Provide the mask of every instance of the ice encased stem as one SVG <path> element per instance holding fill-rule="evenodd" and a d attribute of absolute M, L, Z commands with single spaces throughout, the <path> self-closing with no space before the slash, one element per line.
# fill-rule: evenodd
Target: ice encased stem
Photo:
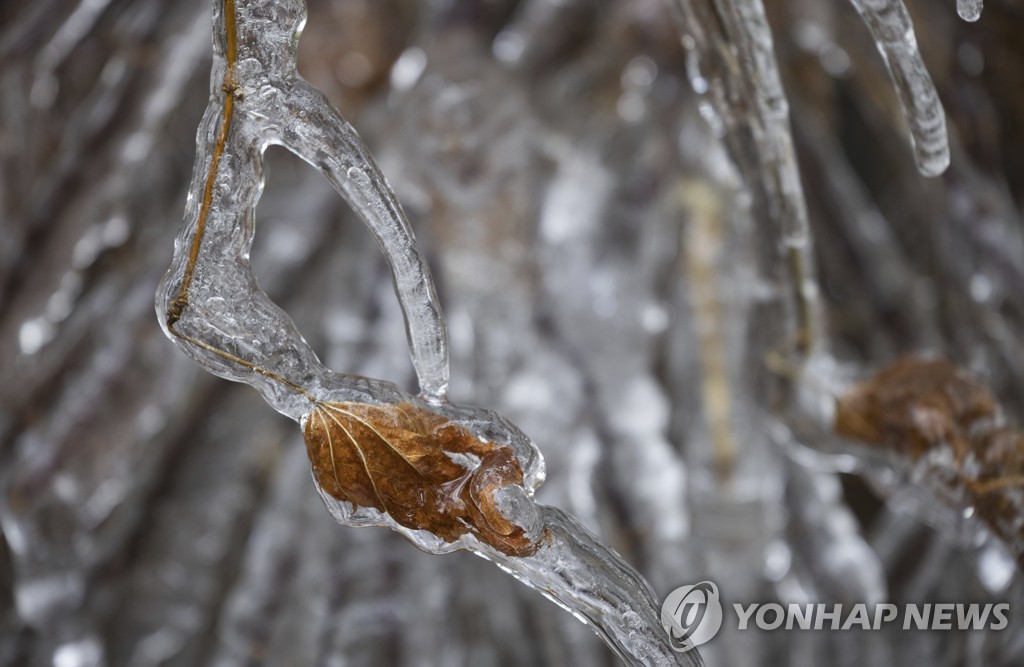
<path fill-rule="evenodd" d="M 749 187 L 764 198 L 763 222 L 770 226 L 760 236 L 771 241 L 762 243 L 774 263 L 779 263 L 774 240 L 781 236 L 789 269 L 787 276 L 794 298 L 794 314 L 805 357 L 814 356 L 823 344 L 824 316 L 818 294 L 810 224 L 789 123 L 789 108 L 776 61 L 771 31 L 761 0 L 671 0 L 688 58 L 687 68 L 694 90 L 709 98 L 715 125 L 723 131 L 732 157 Z"/>
<path fill-rule="evenodd" d="M 254 232 L 253 210 L 262 190 L 262 153 L 269 144 L 283 144 L 322 172 L 369 227 L 384 250 L 404 314 L 411 353 L 423 394 L 443 399 L 448 385 L 447 333 L 432 279 L 402 209 L 356 132 L 330 106 L 325 97 L 299 78 L 295 70 L 295 35 L 305 18 L 304 4 L 263 1 L 241 4 L 237 9 L 238 49 L 235 77 L 239 85 L 230 133 L 215 179 L 215 197 L 207 218 L 207 230 L 190 292 L 190 305 L 179 325 L 188 335 L 205 334 L 205 341 L 304 386 L 329 373 L 323 368 L 289 319 L 256 286 L 247 262 Z M 221 120 L 226 48 L 220 2 L 214 2 L 215 21 L 221 26 L 215 44 L 218 57 L 214 65 L 211 103 L 198 131 L 198 155 L 186 212 L 186 223 L 177 244 L 174 263 L 162 285 L 158 306 L 161 318 L 179 290 L 202 201 L 202 186 L 209 170 Z M 297 420 L 306 412 L 307 401 L 268 377 L 251 378 L 273 407 Z M 184 343 L 185 351 L 229 379 L 247 381 L 249 373 L 205 350 Z M 273 29 L 268 29 L 267 16 L 274 16 Z M 261 335 L 253 337 L 247 333 L 256 328 Z"/>
<path fill-rule="evenodd" d="M 422 393 L 430 397 L 443 398 L 448 388 L 449 367 L 446 325 L 427 264 L 417 245 L 411 226 L 379 168 L 351 125 L 333 109 L 323 94 L 301 79 L 291 83 L 281 111 L 288 118 L 302 117 L 306 122 L 284 127 L 280 138 L 284 145 L 320 171 L 370 228 L 384 253 L 390 267 L 396 291 L 405 319 L 410 350 Z"/>
<path fill-rule="evenodd" d="M 510 558 L 492 550 L 480 555 L 495 561 L 500 567 L 597 629 L 600 636 L 626 663 L 637 665 L 703 665 L 697 652 L 679 653 L 673 650 L 661 625 L 653 592 L 636 571 L 622 561 L 618 555 L 569 515 L 555 508 L 539 505 L 548 534 L 546 544 L 533 555 L 525 558 Z"/>

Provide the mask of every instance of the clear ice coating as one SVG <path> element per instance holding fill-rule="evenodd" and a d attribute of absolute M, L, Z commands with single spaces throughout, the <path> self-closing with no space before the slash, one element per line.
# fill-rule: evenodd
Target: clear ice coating
<path fill-rule="evenodd" d="M 209 342 L 221 349 L 226 342 L 240 357 L 257 362 L 280 355 L 280 362 L 293 364 L 297 382 L 311 380 L 301 368 L 318 362 L 288 318 L 260 292 L 250 295 L 255 284 L 248 270 L 248 254 L 254 231 L 253 211 L 262 188 L 262 164 L 254 157 L 273 144 L 284 145 L 319 170 L 368 225 L 389 260 L 396 292 L 405 314 L 409 344 L 423 395 L 443 400 L 449 379 L 446 326 L 425 261 L 417 250 L 411 227 L 380 171 L 351 126 L 330 106 L 323 95 L 300 78 L 294 70 L 298 32 L 306 17 L 303 3 L 226 3 L 237 14 L 237 45 L 228 43 L 224 3 L 214 3 L 219 56 L 212 79 L 214 88 L 223 88 L 207 110 L 196 143 L 209 151 L 198 156 L 185 219 L 209 224 L 211 243 L 187 288 L 194 307 L 187 320 L 202 318 L 203 302 L 215 301 L 206 326 L 217 331 Z M 176 260 L 158 298 L 158 310 L 164 315 L 179 293 L 193 257 L 189 254 L 196 234 L 186 225 L 176 245 Z M 268 380 L 258 384 L 266 398 L 281 412 L 297 420 L 304 411 L 290 391 Z M 215 313 L 227 293 L 238 299 L 239 311 Z M 228 379 L 238 379 L 239 367 L 213 362 Z M 267 340 L 244 340 L 254 325 L 257 321 Z M 231 96 L 239 111 L 233 114 L 222 100 L 224 94 Z M 210 360 L 210 352 L 187 346 L 191 354 Z M 231 52 L 231 64 L 223 57 Z"/>
<path fill-rule="evenodd" d="M 931 177 L 941 175 L 949 165 L 950 159 L 945 113 L 930 75 L 921 57 L 910 16 L 902 0 L 850 0 L 876 41 L 877 47 L 887 65 L 901 103 L 909 128 L 916 163 L 922 175 Z M 958 2 L 958 9 L 963 17 L 964 2 Z M 975 4 L 980 12 L 980 0 Z"/>
<path fill-rule="evenodd" d="M 567 514 L 535 503 L 531 497 L 544 478 L 544 464 L 536 445 L 498 414 L 447 404 L 448 368 L 447 333 L 430 273 L 405 216 L 380 171 L 349 124 L 330 105 L 323 94 L 300 78 L 295 69 L 297 37 L 305 20 L 305 3 L 299 0 L 214 1 L 215 51 L 211 100 L 198 131 L 196 163 L 183 228 L 175 246 L 175 256 L 157 294 L 157 309 L 164 332 L 209 372 L 254 386 L 275 409 L 304 425 L 318 489 L 332 515 L 343 525 L 389 525 L 425 551 L 439 554 L 466 548 L 492 561 L 594 627 L 623 660 L 635 665 L 700 664 L 698 653 L 675 653 L 661 625 L 656 599 L 644 579 Z M 389 262 L 422 392 L 413 398 L 387 382 L 332 372 L 321 364 L 290 318 L 258 286 L 247 259 L 255 234 L 254 211 L 263 187 L 262 154 L 269 145 L 281 144 L 320 171 L 370 228 Z M 386 478 L 406 474 L 405 465 L 417 467 L 412 482 L 432 472 L 466 468 L 459 486 L 442 485 L 438 509 L 471 504 L 462 522 L 478 521 L 470 531 L 424 513 L 426 487 L 409 505 L 397 500 L 406 484 L 391 485 Z M 434 437 L 447 439 L 438 461 L 425 452 Z M 503 451 L 510 451 L 514 460 L 483 467 Z M 397 452 L 400 470 L 382 467 Z M 404 445 L 417 423 L 425 430 Z M 455 496 L 467 484 L 470 497 Z M 520 547 L 507 546 L 514 534 Z M 467 443 L 451 442 L 453 434 Z"/>

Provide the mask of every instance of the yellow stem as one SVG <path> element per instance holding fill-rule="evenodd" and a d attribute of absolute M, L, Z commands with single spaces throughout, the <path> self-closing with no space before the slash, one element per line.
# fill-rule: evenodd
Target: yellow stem
<path fill-rule="evenodd" d="M 225 93 L 221 124 L 206 179 L 198 218 L 182 282 L 177 294 L 167 310 L 167 329 L 178 338 L 227 360 L 240 365 L 291 388 L 316 404 L 320 403 L 309 391 L 278 374 L 200 340 L 176 330 L 175 326 L 188 306 L 190 289 L 213 200 L 215 181 L 220 160 L 225 148 L 231 128 L 235 97 L 239 95 L 239 84 L 236 77 L 237 47 L 237 30 L 235 0 L 224 0 L 224 16 L 226 36 L 226 70 L 221 90 Z"/>
<path fill-rule="evenodd" d="M 224 0 L 224 12 L 226 35 L 226 71 L 222 86 L 225 96 L 220 130 L 214 148 L 209 170 L 207 174 L 200 210 L 182 282 L 177 295 L 168 308 L 167 317 L 168 327 L 172 329 L 188 305 L 189 293 L 202 241 L 205 234 L 206 224 L 211 209 L 217 170 L 230 132 L 235 97 L 238 90 L 238 84 L 235 73 L 237 57 L 237 31 L 235 7 L 235 0 Z"/>

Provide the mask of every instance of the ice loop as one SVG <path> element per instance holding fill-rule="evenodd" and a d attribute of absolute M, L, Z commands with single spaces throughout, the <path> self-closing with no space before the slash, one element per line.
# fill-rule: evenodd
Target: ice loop
<path fill-rule="evenodd" d="M 354 130 L 294 68 L 298 37 L 305 18 L 304 1 L 225 0 L 214 5 L 214 60 L 210 102 L 198 131 L 196 160 L 182 231 L 177 240 L 172 264 L 158 291 L 157 309 L 163 328 L 179 347 L 213 374 L 254 386 L 274 408 L 302 424 L 316 486 L 332 514 L 344 525 L 389 525 L 425 551 L 440 553 L 467 548 L 490 560 L 587 622 L 624 660 L 637 665 L 700 664 L 696 654 L 674 654 L 660 625 L 652 592 L 639 575 L 567 514 L 535 503 L 531 497 L 544 478 L 543 461 L 535 445 L 513 425 L 490 411 L 460 407 L 447 402 L 448 367 L 447 334 L 430 273 L 407 220 L 383 176 Z M 282 145 L 318 169 L 368 226 L 388 259 L 422 393 L 411 397 L 388 382 L 332 372 L 321 364 L 286 313 L 274 304 L 256 282 L 247 259 L 255 231 L 254 210 L 263 186 L 262 154 L 269 145 Z"/>

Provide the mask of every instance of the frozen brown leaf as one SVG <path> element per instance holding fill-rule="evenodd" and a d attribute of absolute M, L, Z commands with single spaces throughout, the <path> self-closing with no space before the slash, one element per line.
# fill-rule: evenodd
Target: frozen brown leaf
<path fill-rule="evenodd" d="M 464 428 L 443 417 L 408 403 L 385 405 L 346 402 L 319 403 L 306 420 L 305 438 L 315 480 L 324 491 L 336 499 L 388 513 L 397 523 L 411 529 L 426 530 L 451 543 L 468 532 L 506 555 L 527 556 L 536 551 L 539 542 L 528 539 L 522 528 L 507 520 L 496 505 L 494 492 L 503 486 L 523 484 L 523 472 L 511 449 L 480 440 Z"/>
<path fill-rule="evenodd" d="M 840 435 L 889 448 L 917 458 L 939 443 L 948 443 L 960 459 L 970 449 L 969 434 L 973 426 L 982 420 L 996 418 L 998 406 L 988 389 L 949 361 L 944 359 L 930 360 L 907 357 L 896 361 L 839 399 L 835 427 Z"/>
<path fill-rule="evenodd" d="M 897 361 L 855 387 L 838 401 L 835 427 L 838 434 L 902 455 L 912 463 L 948 447 L 951 463 L 950 470 L 933 470 L 928 479 L 941 498 L 959 498 L 974 510 L 974 514 L 1016 553 L 1019 566 L 1024 570 L 1024 530 L 1020 521 L 1019 493 L 1024 484 L 1024 437 L 1019 430 L 1004 423 L 999 405 L 988 388 L 948 360 L 926 360 L 907 357 Z M 935 456 L 933 460 L 942 461 L 945 456 Z"/>

